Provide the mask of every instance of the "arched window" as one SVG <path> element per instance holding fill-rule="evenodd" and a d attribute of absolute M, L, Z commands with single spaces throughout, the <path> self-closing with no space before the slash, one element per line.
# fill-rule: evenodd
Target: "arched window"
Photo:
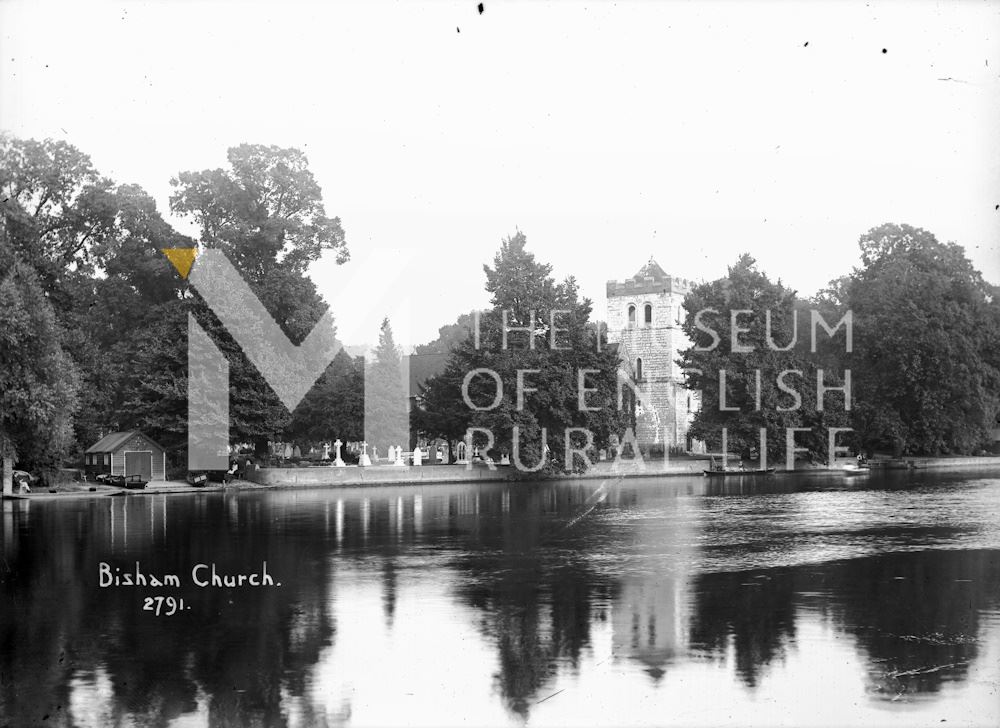
<path fill-rule="evenodd" d="M 653 308 L 650 303 L 646 303 L 644 307 L 644 321 L 647 326 L 652 324 L 652 320 Z"/>
<path fill-rule="evenodd" d="M 628 308 L 628 327 L 634 327 L 636 323 L 636 309 L 635 305 L 630 304 Z"/>
<path fill-rule="evenodd" d="M 636 362 L 636 379 L 640 380 L 643 378 L 642 359 L 637 357 Z"/>

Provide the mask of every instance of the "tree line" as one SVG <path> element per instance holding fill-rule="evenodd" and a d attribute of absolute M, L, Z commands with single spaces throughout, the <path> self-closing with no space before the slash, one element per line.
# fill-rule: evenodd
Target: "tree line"
<path fill-rule="evenodd" d="M 229 148 L 226 168 L 181 172 L 171 181 L 170 212 L 198 225 L 198 242 L 176 231 L 160 214 L 152 197 L 135 185 L 118 184 L 98 172 L 87 155 L 66 142 L 26 140 L 4 135 L 0 140 L 0 452 L 7 477 L 14 461 L 26 469 L 54 468 L 68 459 L 80 461 L 82 450 L 110 431 L 140 428 L 165 446 L 175 466 L 185 462 L 187 406 L 187 319 L 192 314 L 226 354 L 230 366 L 231 442 L 263 444 L 271 438 L 315 436 L 310 412 L 325 411 L 327 424 L 345 439 L 360 438 L 362 362 L 341 351 L 295 414 L 287 411 L 202 300 L 159 251 L 165 248 L 216 247 L 226 252 L 286 335 L 294 342 L 303 340 L 327 307 L 307 273 L 308 265 L 330 250 L 341 263 L 350 259 L 341 220 L 326 214 L 320 188 L 300 150 L 247 144 Z M 332 399 L 345 402 L 333 409 L 324 404 Z"/>
<path fill-rule="evenodd" d="M 928 231 L 904 224 L 887 223 L 867 231 L 859 240 L 861 265 L 809 298 L 799 298 L 796 292 L 760 271 L 751 255 L 742 255 L 721 279 L 697 286 L 685 300 L 684 330 L 693 344 L 680 356 L 687 386 L 702 392 L 702 404 L 690 431 L 713 447 L 720 446 L 723 427 L 731 450 L 744 453 L 759 448 L 759 428 L 768 428 L 767 451 L 771 459 L 783 456 L 785 427 L 806 428 L 800 442 L 816 460 L 828 460 L 828 428 L 851 428 L 837 442 L 858 452 L 908 455 L 978 454 L 995 446 L 992 437 L 1000 411 L 1000 288 L 985 281 L 958 244 L 941 242 Z M 853 340 L 848 342 L 846 324 L 829 336 L 819 327 L 814 347 L 811 322 L 816 316 L 832 328 L 846 318 L 851 322 Z M 698 326 L 697 313 L 708 308 L 725 313 L 712 319 L 712 326 Z M 747 311 L 738 317 L 738 349 L 733 348 L 732 311 Z M 796 372 L 783 383 L 799 386 L 779 386 L 781 372 Z M 815 386 L 819 372 L 830 394 Z M 801 402 L 797 404 L 789 388 L 800 394 Z M 846 385 L 849 395 L 832 391 Z"/>
<path fill-rule="evenodd" d="M 288 337 L 298 343 L 309 333 L 328 306 L 308 276 L 309 264 L 331 251 L 342 264 L 350 258 L 342 222 L 325 211 L 321 190 L 300 150 L 248 144 L 230 148 L 225 168 L 181 172 L 171 180 L 170 213 L 198 226 L 198 242 L 172 228 L 143 189 L 101 176 L 87 155 L 66 142 L 26 140 L 0 136 L 0 453 L 7 476 L 14 462 L 27 469 L 44 469 L 79 460 L 83 450 L 110 430 L 141 429 L 165 446 L 175 467 L 185 462 L 187 406 L 187 319 L 192 314 L 226 355 L 230 366 L 231 443 L 253 443 L 263 453 L 267 440 L 363 440 L 365 361 L 341 350 L 299 407 L 289 413 L 207 306 L 160 252 L 164 248 L 207 246 L 223 250 Z M 702 394 L 691 434 L 716 448 L 725 427 L 730 447 L 749 451 L 758 446 L 760 428 L 809 428 L 799 442 L 817 459 L 826 459 L 825 427 L 853 428 L 843 442 L 858 449 L 906 454 L 975 453 L 989 446 L 1000 408 L 1000 297 L 957 246 L 909 225 L 885 224 L 860 237 L 861 265 L 809 299 L 767 276 L 747 254 L 738 259 L 724 277 L 698 285 L 685 297 L 683 330 L 693 345 L 679 355 L 686 386 Z M 519 231 L 503 241 L 492 263 L 483 266 L 490 307 L 463 315 L 415 353 L 444 355 L 445 364 L 420 390 L 410 414 L 412 431 L 457 442 L 475 427 L 474 442 L 510 454 L 518 438 L 520 459 L 545 471 L 583 469 L 581 454 L 604 448 L 635 422 L 628 396 L 620 407 L 619 360 L 573 278 L 555 281 L 551 265 L 537 260 Z M 803 387 L 801 407 L 791 408 L 778 376 L 789 369 L 803 382 L 814 382 L 820 369 L 828 387 L 843 387 L 851 371 L 851 395 L 820 409 L 814 387 Z M 386 320 L 373 360 L 372 382 L 395 382 L 401 356 Z M 843 330 L 822 339 L 815 352 L 804 334 L 812 310 L 831 323 L 852 316 L 854 344 L 848 352 Z M 730 317 L 722 316 L 712 324 L 720 342 L 717 347 L 696 317 L 703 310 L 741 311 L 739 340 L 753 351 L 732 351 Z M 780 456 L 785 443 L 776 437 L 765 442 L 771 458 Z M 580 408 L 581 370 L 587 389 L 587 406 Z M 728 409 L 720 409 L 720 370 Z M 491 376 L 465 379 L 474 370 L 490 370 Z"/>

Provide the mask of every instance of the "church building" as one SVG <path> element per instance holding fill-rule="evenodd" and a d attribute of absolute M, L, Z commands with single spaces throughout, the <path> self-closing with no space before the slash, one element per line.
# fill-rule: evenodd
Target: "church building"
<path fill-rule="evenodd" d="M 659 445 L 673 452 L 699 450 L 701 444 L 692 442 L 688 436 L 688 428 L 699 405 L 697 393 L 684 388 L 680 368 L 676 363 L 680 351 L 692 345 L 681 329 L 684 312 L 682 306 L 684 298 L 694 285 L 692 281 L 667 274 L 652 257 L 633 277 L 623 280 L 606 282 L 608 342 L 617 344 L 623 367 L 636 382 L 641 394 L 636 405 L 636 438 L 642 448 Z"/>

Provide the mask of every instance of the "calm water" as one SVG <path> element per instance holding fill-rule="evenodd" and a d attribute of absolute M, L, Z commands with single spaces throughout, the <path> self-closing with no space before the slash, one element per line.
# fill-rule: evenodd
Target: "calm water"
<path fill-rule="evenodd" d="M 3 504 L 0 574 L 0 725 L 155 726 L 511 725 L 750 724 L 999 725 L 1000 717 L 1000 478 L 974 474 L 900 475 L 884 479 L 811 476 L 718 484 L 694 478 L 524 485 L 482 485 L 126 497 Z M 251 573 L 264 562 L 277 587 L 199 588 L 192 583 L 192 566 L 214 563 L 219 573 Z M 179 576 L 181 588 L 100 587 L 100 562 L 113 568 Z M 143 610 L 144 598 L 157 595 L 184 598 L 185 610 L 170 617 Z"/>

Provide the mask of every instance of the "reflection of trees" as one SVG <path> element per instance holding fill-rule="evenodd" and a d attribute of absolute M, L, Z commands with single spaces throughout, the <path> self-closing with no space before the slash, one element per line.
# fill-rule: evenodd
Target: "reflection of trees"
<path fill-rule="evenodd" d="M 145 497 L 79 502 L 72 508 L 54 504 L 30 509 L 30 529 L 23 526 L 23 512 L 15 512 L 7 525 L 15 529 L 14 545 L 5 549 L 6 566 L 0 591 L 0 669 L 6 677 L 0 686 L 0 712 L 14 725 L 35 724 L 47 713 L 54 724 L 68 724 L 69 686 L 73 678 L 92 679 L 97 670 L 107 674 L 113 692 L 111 717 L 121 722 L 128 714 L 143 725 L 162 725 L 196 707 L 200 690 L 207 699 L 211 725 L 283 725 L 282 690 L 295 697 L 304 695 L 306 674 L 334 633 L 325 602 L 329 579 L 320 522 L 298 519 L 295 531 L 264 524 L 279 516 L 280 504 L 256 498 L 199 496 L 197 501 L 176 499 L 166 502 L 167 513 L 161 518 L 161 500 Z M 201 589 L 190 586 L 190 568 L 197 563 L 216 563 L 220 572 L 243 573 L 259 568 L 264 559 L 281 588 Z M 180 590 L 97 587 L 99 561 L 124 567 L 138 559 L 145 574 L 178 573 L 186 587 Z M 157 617 L 141 609 L 144 595 L 176 594 L 192 607 L 183 614 Z M 116 540 L 113 547 L 109 542 L 110 518 L 115 517 Z"/>
<path fill-rule="evenodd" d="M 481 492 L 479 511 L 492 517 L 481 517 L 456 501 L 450 505 L 449 530 L 457 539 L 463 554 L 454 565 L 467 577 L 460 588 L 463 599 L 484 612 L 481 628 L 498 646 L 500 668 L 495 680 L 508 708 L 525 719 L 543 687 L 554 677 L 560 665 L 577 666 L 581 651 L 590 644 L 590 624 L 603 617 L 611 592 L 610 583 L 591 568 L 586 560 L 596 523 L 586 518 L 567 529 L 568 522 L 582 510 L 594 488 L 562 488 L 536 485 L 510 489 L 507 504 L 501 491 Z"/>
<path fill-rule="evenodd" d="M 0 716 L 12 725 L 40 724 L 44 719 L 56 725 L 68 725 L 68 719 L 64 712 L 69 703 L 69 680 L 72 657 L 67 655 L 68 637 L 78 629 L 84 595 L 80 583 L 82 576 L 76 573 L 61 574 L 45 566 L 55 560 L 73 563 L 78 539 L 71 536 L 51 542 L 24 542 L 16 536 L 15 531 L 27 526 L 28 511 L 10 503 L 0 503 L 3 509 L 4 558 L 0 562 L 0 676 Z M 41 531 L 38 522 L 44 515 L 36 508 L 29 513 L 34 533 Z"/>
<path fill-rule="evenodd" d="M 937 691 L 945 680 L 966 678 L 968 663 L 976 658 L 980 613 L 1000 606 L 1000 555 L 995 551 L 938 551 L 884 554 L 853 560 L 788 567 L 692 575 L 692 562 L 723 563 L 701 540 L 695 505 L 634 489 L 612 490 L 609 500 L 638 519 L 603 520 L 604 508 L 569 526 L 591 501 L 593 486 L 532 484 L 365 490 L 341 495 L 255 494 L 165 499 L 143 497 L 51 504 L 9 505 L 3 521 L 3 557 L 0 561 L 0 715 L 15 726 L 46 722 L 68 726 L 74 681 L 105 680 L 113 695 L 102 708 L 111 722 L 162 725 L 206 702 L 212 725 L 283 725 L 290 697 L 306 725 L 347 719 L 349 704 L 337 718 L 310 701 L 310 675 L 335 630 L 328 608 L 332 552 L 363 565 L 381 582 L 385 620 L 389 629 L 409 569 L 427 562 L 406 558 L 416 544 L 425 544 L 459 574 L 458 598 L 476 609 L 479 628 L 498 652 L 496 688 L 508 709 L 526 720 L 534 703 L 547 697 L 559 669 L 575 668 L 590 647 L 593 627 L 608 620 L 615 656 L 637 661 L 654 679 L 670 670 L 670 661 L 694 648 L 721 660 L 731 653 L 741 680 L 753 687 L 796 637 L 796 622 L 805 613 L 823 615 L 833 630 L 853 637 L 868 663 L 870 690 L 878 695 Z M 264 561 L 283 587 L 253 591 L 183 589 L 192 609 L 184 615 L 158 618 L 141 611 L 142 589 L 97 589 L 97 563 L 103 559 L 124 567 L 139 557 L 146 573 L 179 573 L 186 582 L 192 563 L 216 563 L 221 571 L 245 571 Z M 113 549 L 109 538 L 112 512 L 115 516 Z"/>
<path fill-rule="evenodd" d="M 750 688 L 758 684 L 761 670 L 774 660 L 783 656 L 786 644 L 795 638 L 795 575 L 790 569 L 770 569 L 747 572 L 732 572 L 708 574 L 697 577 L 693 586 L 695 598 L 691 628 L 692 647 L 703 649 L 720 656 L 724 655 L 731 639 L 737 673 Z"/>
<path fill-rule="evenodd" d="M 853 635 L 868 661 L 869 691 L 891 698 L 899 694 L 936 692 L 945 681 L 964 678 L 969 664 L 978 655 L 979 614 L 1000 604 L 1000 555 L 995 551 L 927 551 L 888 553 L 872 557 L 786 568 L 700 575 L 694 582 L 694 616 L 691 626 L 691 643 L 722 657 L 732 641 L 737 671 L 749 687 L 757 684 L 763 668 L 782 656 L 786 645 L 794 640 L 797 609 L 813 609 L 831 620 L 836 629 Z"/>
<path fill-rule="evenodd" d="M 869 660 L 869 692 L 890 699 L 901 693 L 937 692 L 946 681 L 966 678 L 969 664 L 977 657 L 981 614 L 1000 605 L 1000 554 L 996 551 L 946 551 L 886 553 L 877 557 L 830 564 L 804 585 L 803 590 L 824 588 L 828 592 L 826 608 L 841 629 L 854 635 Z"/>

